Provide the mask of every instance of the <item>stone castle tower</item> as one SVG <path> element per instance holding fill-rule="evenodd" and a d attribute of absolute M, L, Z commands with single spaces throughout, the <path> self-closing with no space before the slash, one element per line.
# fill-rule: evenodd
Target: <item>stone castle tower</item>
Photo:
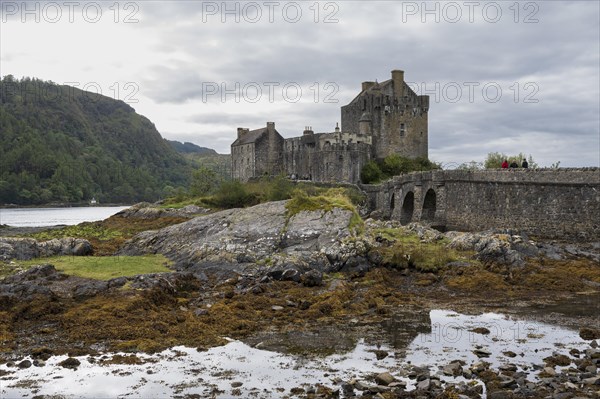
<path fill-rule="evenodd" d="M 418 95 L 404 82 L 404 71 L 394 69 L 391 73 L 391 79 L 381 83 L 373 82 L 363 82 L 361 92 L 347 105 L 341 108 L 342 131 L 366 134 L 371 135 L 373 144 L 372 154 L 374 159 L 382 159 L 394 153 L 411 158 L 428 157 L 428 118 L 429 96 Z"/>
<path fill-rule="evenodd" d="M 268 122 L 265 127 L 251 131 L 245 128 L 238 128 L 238 137 L 231 146 L 232 162 L 232 178 L 244 181 L 265 176 L 274 176 L 282 173 L 290 177 L 321 182 L 359 182 L 362 167 L 372 159 L 380 160 L 392 154 L 398 154 L 407 158 L 428 157 L 428 118 L 429 96 L 419 96 L 404 82 L 404 71 L 393 70 L 391 79 L 381 83 L 373 82 L 363 82 L 361 92 L 347 105 L 341 108 L 342 129 L 337 126 L 333 132 L 314 133 L 311 127 L 306 127 L 302 136 L 284 139 L 277 131 L 273 122 Z"/>

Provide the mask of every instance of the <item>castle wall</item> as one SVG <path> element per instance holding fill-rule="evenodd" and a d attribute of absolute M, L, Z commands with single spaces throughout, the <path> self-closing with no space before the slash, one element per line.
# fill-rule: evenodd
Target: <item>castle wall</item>
<path fill-rule="evenodd" d="M 364 113 L 369 113 L 371 118 L 371 129 L 373 136 L 373 157 L 382 159 L 389 155 L 396 153 L 409 158 L 428 157 L 428 118 L 429 96 L 417 96 L 403 80 L 403 75 L 394 70 L 392 80 L 379 84 L 362 85 L 366 89 L 349 104 L 341 108 L 342 131 L 360 133 L 359 122 Z"/>
<path fill-rule="evenodd" d="M 342 130 L 337 127 L 335 132 L 315 134 L 308 127 L 303 136 L 284 140 L 276 131 L 274 122 L 267 122 L 266 128 L 251 131 L 243 128 L 238 128 L 238 140 L 232 146 L 232 156 L 233 178 L 244 181 L 256 177 L 277 175 L 281 173 L 320 182 L 359 182 L 361 169 L 370 160 L 374 158 L 382 159 L 391 154 L 398 154 L 411 158 L 428 157 L 428 117 L 429 97 L 416 95 L 404 81 L 404 71 L 394 70 L 391 79 L 381 84 L 374 82 L 363 82 L 361 94 L 349 104 L 341 108 Z"/>
<path fill-rule="evenodd" d="M 435 195 L 435 210 L 431 219 L 427 223 L 453 230 L 478 231 L 494 228 L 514 229 L 531 235 L 552 238 L 571 238 L 589 240 L 600 236 L 600 169 L 596 168 L 564 169 L 519 169 L 515 170 L 449 171 L 418 172 L 399 176 L 381 185 L 371 185 L 366 187 L 373 209 L 380 211 L 383 216 L 390 216 L 405 223 L 423 220 L 425 198 L 428 191 L 432 190 Z M 402 217 L 403 202 L 410 191 L 414 194 L 414 210 L 408 220 Z"/>
<path fill-rule="evenodd" d="M 348 182 L 355 183 L 360 181 L 360 173 L 362 168 L 370 159 L 371 148 L 370 137 L 340 133 L 326 133 L 324 134 L 312 134 L 286 139 L 284 143 L 283 166 L 286 175 L 290 176 L 294 175 L 298 178 L 322 182 Z"/>
<path fill-rule="evenodd" d="M 268 164 L 266 170 L 262 171 L 263 176 L 265 173 L 269 175 L 274 176 L 280 175 L 283 171 L 283 155 L 284 141 L 283 137 L 273 131 L 269 133 L 267 138 L 268 142 L 267 146 L 268 148 L 268 153 L 266 158 L 259 158 L 262 159 L 267 159 Z"/>
<path fill-rule="evenodd" d="M 256 166 L 256 156 L 254 143 L 250 143 L 244 145 L 232 146 L 231 150 L 232 152 L 232 175 L 233 179 L 244 182 L 255 176 Z"/>

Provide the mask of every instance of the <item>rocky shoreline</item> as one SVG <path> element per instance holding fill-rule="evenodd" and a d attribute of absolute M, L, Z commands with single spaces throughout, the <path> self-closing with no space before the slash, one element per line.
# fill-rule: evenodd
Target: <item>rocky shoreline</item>
<path fill-rule="evenodd" d="M 0 254 L 6 263 L 39 257 L 41 264 L 0 280 L 0 377 L 7 382 L 20 370 L 42 365 L 52 356 L 69 354 L 70 358 L 122 350 L 135 353 L 160 351 L 175 345 L 209 348 L 224 344 L 223 336 L 250 341 L 265 331 L 297 331 L 300 335 L 330 325 L 342 332 L 361 324 L 365 337 L 374 334 L 372 327 L 387 322 L 401 309 L 409 319 L 430 309 L 443 308 L 472 312 L 492 311 L 509 313 L 536 304 L 547 303 L 583 292 L 598 292 L 600 285 L 600 246 L 596 243 L 564 243 L 533 240 L 517 231 L 501 230 L 474 233 L 454 232 L 442 233 L 418 224 L 403 226 L 393 221 L 361 220 L 352 209 L 338 207 L 290 212 L 285 201 L 213 213 L 195 206 L 180 210 L 163 210 L 142 203 L 113 217 L 122 224 L 176 217 L 181 223 L 137 234 L 118 249 L 116 255 L 162 254 L 174 262 L 172 272 L 121 277 L 100 281 L 67 275 L 44 263 L 44 257 L 60 254 L 84 255 L 93 250 L 91 242 L 81 239 L 59 239 L 42 242 L 26 238 L 0 238 Z M 525 371 L 508 362 L 498 367 L 486 363 L 484 347 L 479 362 L 450 361 L 422 370 L 410 365 L 365 379 L 342 379 L 323 386 L 304 387 L 286 395 L 305 397 L 482 397 L 484 389 L 488 397 L 497 399 L 518 397 L 555 398 L 598 397 L 600 391 L 598 338 L 599 322 L 593 309 L 581 317 L 559 316 L 558 323 L 578 327 L 589 342 L 588 347 L 572 348 L 568 359 L 551 355 L 543 364 L 530 364 Z M 300 350 L 310 347 L 295 339 Z"/>

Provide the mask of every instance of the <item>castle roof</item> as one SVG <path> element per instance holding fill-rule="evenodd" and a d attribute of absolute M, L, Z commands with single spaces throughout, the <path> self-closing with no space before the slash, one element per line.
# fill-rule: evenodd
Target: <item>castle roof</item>
<path fill-rule="evenodd" d="M 393 85 L 393 78 L 382 82 L 378 82 L 371 87 L 365 90 L 362 90 L 350 103 L 350 104 L 355 102 L 360 98 L 366 93 L 379 92 L 383 89 L 386 89 L 388 86 Z"/>
<path fill-rule="evenodd" d="M 259 139 L 266 133 L 268 129 L 267 127 L 263 127 L 263 128 L 256 129 L 244 134 L 239 138 L 235 140 L 232 146 L 248 144 L 256 142 Z"/>

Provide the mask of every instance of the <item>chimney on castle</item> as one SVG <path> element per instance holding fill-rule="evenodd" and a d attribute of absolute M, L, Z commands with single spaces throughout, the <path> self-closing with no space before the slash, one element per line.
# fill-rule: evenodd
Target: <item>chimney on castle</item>
<path fill-rule="evenodd" d="M 340 123 L 336 122 L 335 133 L 339 133 L 340 131 L 339 124 Z"/>
<path fill-rule="evenodd" d="M 361 87 L 362 85 L 362 91 L 368 90 L 376 84 L 376 82 L 368 81 L 364 81 L 366 82 L 362 82 Z"/>
<path fill-rule="evenodd" d="M 394 90 L 394 95 L 399 98 L 404 96 L 404 71 L 400 70 L 393 70 L 391 71 Z"/>
<path fill-rule="evenodd" d="M 274 132 L 275 130 L 275 123 L 273 122 L 267 122 L 267 130 L 270 132 Z"/>
<path fill-rule="evenodd" d="M 249 129 L 247 128 L 238 127 L 237 130 L 237 138 L 239 139 L 245 134 L 249 132 Z"/>
<path fill-rule="evenodd" d="M 310 135 L 314 134 L 314 131 L 313 131 L 311 126 L 305 126 L 305 130 L 303 131 L 303 135 Z"/>

